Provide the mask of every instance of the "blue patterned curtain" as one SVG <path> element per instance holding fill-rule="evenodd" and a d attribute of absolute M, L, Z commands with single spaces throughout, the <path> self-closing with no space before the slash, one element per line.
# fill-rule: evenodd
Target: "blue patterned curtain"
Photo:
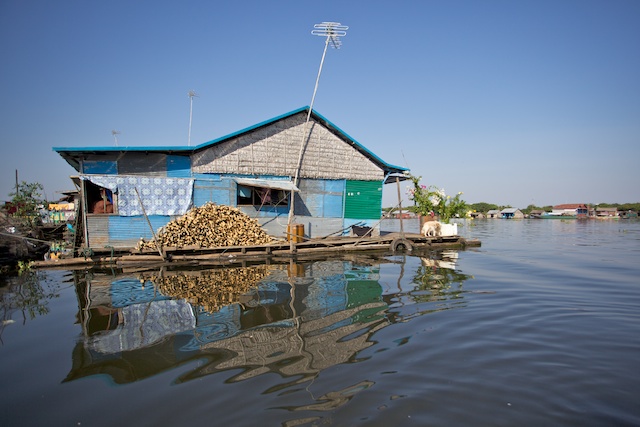
<path fill-rule="evenodd" d="M 182 215 L 191 207 L 192 201 L 194 179 L 182 178 L 112 175 L 81 175 L 80 178 L 109 189 L 118 195 L 117 200 L 118 215 L 123 216 L 133 216 L 144 215 L 140 203 L 141 199 L 147 215 Z"/>

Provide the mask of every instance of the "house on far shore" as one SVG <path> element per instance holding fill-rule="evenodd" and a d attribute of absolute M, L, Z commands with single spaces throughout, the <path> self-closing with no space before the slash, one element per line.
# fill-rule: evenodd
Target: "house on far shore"
<path fill-rule="evenodd" d="M 501 218 L 501 214 L 499 210 L 494 210 L 496 209 L 487 211 L 486 216 L 487 219 L 492 219 Z"/>
<path fill-rule="evenodd" d="M 599 218 L 609 218 L 618 217 L 618 211 L 616 207 L 600 207 L 595 209 L 595 216 Z"/>
<path fill-rule="evenodd" d="M 553 206 L 551 214 L 553 215 L 574 216 L 580 218 L 587 218 L 588 213 L 589 209 L 586 204 L 561 204 Z"/>
<path fill-rule="evenodd" d="M 534 210 L 530 211 L 529 216 L 530 217 L 538 217 L 546 213 L 544 210 L 540 209 L 536 210 Z"/>
<path fill-rule="evenodd" d="M 500 211 L 501 218 L 508 219 L 523 219 L 524 215 L 522 211 L 517 208 L 506 208 Z"/>
<path fill-rule="evenodd" d="M 289 223 L 304 226 L 304 236 L 311 238 L 340 233 L 356 225 L 371 227 L 374 235 L 379 232 L 383 187 L 386 182 L 396 184 L 406 169 L 385 162 L 327 119 L 307 106 L 196 146 L 142 146 L 56 147 L 52 148 L 77 172 L 72 178 L 78 188 L 84 247 L 133 247 L 141 238 L 150 239 L 157 230 L 193 207 L 200 207 L 210 202 L 235 207 L 257 221 L 273 237 L 285 238 Z"/>

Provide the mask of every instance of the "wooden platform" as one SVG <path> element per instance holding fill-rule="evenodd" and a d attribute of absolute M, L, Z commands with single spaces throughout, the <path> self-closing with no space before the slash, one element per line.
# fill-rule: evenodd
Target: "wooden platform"
<path fill-rule="evenodd" d="M 85 268 L 89 266 L 112 266 L 121 267 L 146 264 L 161 265 L 169 264 L 176 265 L 244 265 L 248 263 L 282 262 L 293 259 L 310 259 L 335 254 L 345 254 L 369 251 L 385 252 L 391 254 L 400 252 L 409 253 L 438 249 L 476 247 L 481 245 L 480 241 L 465 239 L 459 236 L 441 237 L 425 237 L 418 234 L 402 233 L 391 233 L 374 237 L 334 237 L 308 240 L 294 244 L 293 249 L 289 242 L 284 241 L 252 246 L 234 246 L 210 248 L 190 247 L 165 247 L 161 252 L 149 250 L 139 251 L 129 248 L 98 248 L 84 249 L 79 257 L 45 261 L 37 261 L 32 265 L 36 268 L 48 268 L 71 269 Z"/>

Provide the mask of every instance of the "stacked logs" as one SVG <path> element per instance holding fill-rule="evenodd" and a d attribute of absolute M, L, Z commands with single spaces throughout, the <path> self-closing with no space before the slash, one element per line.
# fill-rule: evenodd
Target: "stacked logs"
<path fill-rule="evenodd" d="M 272 238 L 261 228 L 258 222 L 234 207 L 209 203 L 203 206 L 190 209 L 187 213 L 163 226 L 157 234 L 156 238 L 162 247 L 177 247 L 196 246 L 204 248 L 227 246 L 243 246 L 265 244 L 271 242 Z M 140 241 L 138 245 L 138 250 L 151 249 L 157 249 L 155 242 Z"/>
<path fill-rule="evenodd" d="M 183 272 L 169 275 L 144 277 L 140 280 L 149 280 L 156 285 L 162 294 L 177 299 L 184 299 L 195 307 L 199 307 L 210 313 L 216 312 L 223 306 L 239 302 L 241 296 L 246 294 L 257 286 L 259 282 L 269 275 L 268 265 L 259 265 L 261 266 L 247 267 L 227 268 L 216 270 L 210 270 L 198 272 Z"/>

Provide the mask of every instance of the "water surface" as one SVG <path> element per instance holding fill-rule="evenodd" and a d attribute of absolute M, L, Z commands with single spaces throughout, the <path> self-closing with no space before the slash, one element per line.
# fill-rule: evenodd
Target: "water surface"
<path fill-rule="evenodd" d="M 289 265 L 268 265 L 196 271 L 43 271 L 11 281 L 1 289 L 3 316 L 0 349 L 0 374 L 3 396 L 0 406 L 1 426 L 46 425 L 331 425 L 493 425 L 640 425 L 640 280 L 640 223 L 632 221 L 485 220 L 466 223 L 460 230 L 465 236 L 482 240 L 482 248 L 424 254 L 420 256 L 397 255 L 378 258 L 355 257 Z"/>

